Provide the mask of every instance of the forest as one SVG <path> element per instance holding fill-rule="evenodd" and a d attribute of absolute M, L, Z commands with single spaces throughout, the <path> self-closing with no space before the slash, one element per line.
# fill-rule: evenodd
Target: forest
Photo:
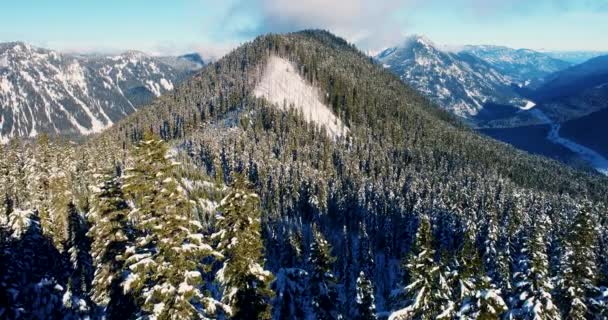
<path fill-rule="evenodd" d="M 100 134 L 77 141 L 43 135 L 35 139 L 15 139 L 0 149 L 0 308 L 1 319 L 547 319 L 608 319 L 608 179 L 595 173 L 577 171 L 550 160 L 528 154 L 478 134 L 424 98 L 344 40 L 325 31 L 309 30 L 285 35 L 267 34 L 239 47 L 220 60 L 203 68 L 195 77 Z M 345 136 L 333 137 L 289 105 L 279 108 L 250 94 L 263 74 L 265 62 L 274 55 L 289 60 L 308 83 L 326 93 L 321 99 L 349 129 Z"/>

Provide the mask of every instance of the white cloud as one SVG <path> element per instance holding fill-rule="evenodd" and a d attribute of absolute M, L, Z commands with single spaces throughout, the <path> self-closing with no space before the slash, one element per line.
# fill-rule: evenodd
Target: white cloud
<path fill-rule="evenodd" d="M 318 28 L 327 29 L 357 44 L 363 49 L 375 49 L 399 41 L 403 35 L 403 23 L 398 22 L 394 14 L 416 0 L 388 0 L 384 1 L 362 0 L 310 0 L 304 1 L 282 0 L 257 0 L 253 6 L 249 0 L 246 5 L 244 1 L 233 6 L 230 16 L 237 17 L 247 13 L 242 10 L 250 10 L 254 7 L 260 15 L 258 24 L 244 28 L 240 32 L 245 35 L 259 34 L 269 32 L 286 32 L 312 28 Z"/>

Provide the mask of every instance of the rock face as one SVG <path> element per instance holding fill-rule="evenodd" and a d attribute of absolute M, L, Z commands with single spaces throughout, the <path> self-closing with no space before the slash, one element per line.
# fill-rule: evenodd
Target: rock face
<path fill-rule="evenodd" d="M 55 51 L 33 47 L 24 43 L 14 42 L 0 44 L 0 142 L 5 142 L 12 137 L 32 137 L 43 132 L 53 134 L 89 134 L 101 131 L 161 94 L 173 89 L 175 85 L 188 78 L 201 65 L 184 58 L 171 59 L 150 57 L 143 53 L 132 51 L 114 56 L 84 56 L 63 54 Z M 180 62 L 170 64 L 165 61 Z"/>
<path fill-rule="evenodd" d="M 402 45 L 384 50 L 374 58 L 388 68 L 405 82 L 445 109 L 460 117 L 472 119 L 488 104 L 522 106 L 526 105 L 526 101 L 515 92 L 511 85 L 511 79 L 505 76 L 490 64 L 466 52 L 456 53 L 441 50 L 429 40 L 422 36 L 411 36 Z"/>

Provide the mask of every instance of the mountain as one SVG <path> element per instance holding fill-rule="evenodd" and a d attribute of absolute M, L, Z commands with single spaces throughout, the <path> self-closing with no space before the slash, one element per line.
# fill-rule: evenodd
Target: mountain
<path fill-rule="evenodd" d="M 510 114 L 514 112 L 520 107 L 524 107 L 528 103 L 511 87 L 511 79 L 504 75 L 493 66 L 467 52 L 455 53 L 441 50 L 428 39 L 422 36 L 412 36 L 405 40 L 400 46 L 386 49 L 375 57 L 377 61 L 397 75 L 405 82 L 445 109 L 460 117 L 475 121 L 476 117 L 482 120 L 503 117 L 505 113 Z"/>
<path fill-rule="evenodd" d="M 325 31 L 311 30 L 293 33 L 263 35 L 243 45 L 202 70 L 186 82 L 77 146 L 41 138 L 36 141 L 15 141 L 2 147 L 7 156 L 0 158 L 0 207 L 0 219 L 0 278 L 0 311 L 3 315 L 44 318 L 216 318 L 261 319 L 455 318 L 458 311 L 465 317 L 500 319 L 502 315 L 531 318 L 543 311 L 551 312 L 551 318 L 588 312 L 592 318 L 601 318 L 606 289 L 608 223 L 605 218 L 608 178 L 577 171 L 545 158 L 532 156 L 474 132 L 344 40 Z"/>
<path fill-rule="evenodd" d="M 532 98 L 540 104 L 542 104 L 543 109 L 553 120 L 561 122 L 587 115 L 588 114 L 608 107 L 608 56 L 600 56 L 581 64 L 550 75 L 545 83 L 531 94 Z"/>
<path fill-rule="evenodd" d="M 545 54 L 557 59 L 569 62 L 573 64 L 579 64 L 596 57 L 608 54 L 608 52 L 596 51 L 543 51 Z"/>
<path fill-rule="evenodd" d="M 43 132 L 55 134 L 88 134 L 101 131 L 160 95 L 171 90 L 178 84 L 189 77 L 199 66 L 200 62 L 193 62 L 191 58 L 175 58 L 173 64 L 168 64 L 165 59 L 157 59 L 140 52 L 132 51 L 114 56 L 97 55 L 89 56 L 63 54 L 55 51 L 33 47 L 24 43 L 14 42 L 0 44 L 0 141 L 5 141 L 12 136 L 31 137 Z"/>
<path fill-rule="evenodd" d="M 206 65 L 206 63 L 200 54 L 196 53 L 190 53 L 184 55 L 173 57 L 170 56 L 158 57 L 158 59 L 174 68 L 179 70 L 190 71 L 196 71 Z"/>
<path fill-rule="evenodd" d="M 561 123 L 561 135 L 578 143 L 594 150 L 608 160 L 608 149 L 606 145 L 606 123 L 608 107 L 608 56 L 599 56 L 581 64 L 551 75 L 549 81 L 533 93 L 534 100 L 539 102 L 538 108 L 553 121 Z"/>
<path fill-rule="evenodd" d="M 461 52 L 467 52 L 487 62 L 516 84 L 524 87 L 537 86 L 544 81 L 546 76 L 569 67 L 573 64 L 568 62 L 554 58 L 544 53 L 528 49 L 514 49 L 502 46 L 482 45 L 469 45 L 462 48 Z"/>

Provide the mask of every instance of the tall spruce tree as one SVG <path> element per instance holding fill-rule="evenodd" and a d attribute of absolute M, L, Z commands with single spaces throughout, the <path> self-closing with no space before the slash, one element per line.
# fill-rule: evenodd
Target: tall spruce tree
<path fill-rule="evenodd" d="M 577 213 L 572 224 L 564 245 L 564 252 L 558 285 L 560 297 L 560 304 L 567 319 L 577 320 L 580 319 L 585 319 L 589 312 L 589 296 L 595 286 L 596 272 L 597 268 L 595 251 L 597 238 L 596 225 L 596 218 L 593 214 L 592 209 L 592 204 L 588 201 L 584 201 L 582 204 L 577 206 Z"/>
<path fill-rule="evenodd" d="M 510 317 L 525 319 L 538 319 L 557 320 L 562 319 L 557 305 L 553 301 L 551 293 L 553 286 L 550 280 L 548 272 L 549 270 L 545 239 L 546 235 L 546 226 L 549 222 L 547 217 L 544 213 L 535 212 L 534 221 L 530 231 L 531 235 L 522 249 L 518 259 L 516 272 L 513 277 L 514 293 L 512 299 L 512 310 L 509 311 Z"/>
<path fill-rule="evenodd" d="M 372 281 L 368 279 L 363 271 L 361 271 L 357 279 L 356 286 L 357 295 L 356 298 L 356 307 L 357 305 L 356 315 L 355 319 L 360 320 L 377 320 L 375 301 L 375 296 L 374 289 Z"/>
<path fill-rule="evenodd" d="M 204 259 L 217 254 L 205 241 L 205 237 L 199 232 L 202 228 L 199 222 L 193 219 L 193 208 L 183 189 L 175 178 L 174 169 L 176 165 L 168 154 L 166 143 L 148 134 L 133 152 L 133 166 L 127 169 L 124 188 L 135 204 L 128 217 L 133 221 L 137 236 L 131 246 L 127 247 L 125 264 L 130 272 L 123 283 L 125 293 L 133 294 L 136 302 L 144 315 L 152 315 L 159 319 L 190 319 L 202 317 L 208 311 L 205 309 L 207 300 L 200 289 L 203 281 L 201 270 L 205 269 Z"/>
<path fill-rule="evenodd" d="M 87 235 L 92 239 L 92 256 L 96 267 L 94 275 L 92 299 L 103 308 L 103 312 L 109 319 L 130 318 L 134 312 L 135 306 L 130 296 L 124 294 L 121 285 L 124 280 L 125 269 L 124 265 L 125 251 L 130 242 L 132 234 L 128 220 L 129 207 L 122 191 L 122 184 L 121 179 L 114 171 L 100 174 L 101 183 L 93 188 L 93 195 L 91 201 L 92 207 L 88 218 L 92 225 Z"/>
<path fill-rule="evenodd" d="M 261 214 L 259 198 L 251 189 L 243 176 L 237 176 L 228 194 L 222 199 L 217 220 L 217 232 L 212 236 L 218 241 L 217 249 L 225 258 L 223 266 L 218 272 L 218 279 L 223 288 L 222 301 L 231 308 L 231 319 L 270 319 L 270 300 L 273 294 L 269 287 L 273 277 L 271 273 L 264 269 L 264 249 L 261 236 Z"/>
<path fill-rule="evenodd" d="M 85 317 L 91 310 L 91 301 L 89 297 L 93 275 L 94 275 L 92 260 L 90 253 L 90 240 L 86 235 L 88 231 L 88 225 L 76 208 L 74 204 L 70 202 L 67 209 L 68 217 L 68 236 L 65 246 L 69 264 L 69 286 L 64 298 L 65 302 L 75 314 L 78 317 Z"/>
<path fill-rule="evenodd" d="M 337 281 L 336 277 L 333 273 L 333 265 L 336 260 L 332 253 L 332 249 L 329 243 L 318 229 L 317 225 L 313 225 L 312 231 L 313 235 L 313 240 L 310 246 L 310 255 L 308 261 L 310 268 L 310 282 L 309 287 L 313 312 L 316 319 L 329 320 L 341 318 L 338 308 L 339 305 L 337 287 L 336 289 Z"/>
<path fill-rule="evenodd" d="M 396 306 L 405 306 L 391 314 L 389 319 L 394 320 L 402 320 L 414 318 L 419 319 L 433 319 L 439 315 L 444 311 L 441 307 L 440 300 L 444 297 L 437 297 L 436 293 L 439 287 L 446 283 L 440 279 L 444 279 L 439 264 L 435 262 L 435 251 L 433 248 L 433 242 L 430 218 L 426 215 L 421 215 L 414 247 L 409 256 L 402 264 L 407 276 L 400 288 L 393 293 L 393 298 Z"/>

